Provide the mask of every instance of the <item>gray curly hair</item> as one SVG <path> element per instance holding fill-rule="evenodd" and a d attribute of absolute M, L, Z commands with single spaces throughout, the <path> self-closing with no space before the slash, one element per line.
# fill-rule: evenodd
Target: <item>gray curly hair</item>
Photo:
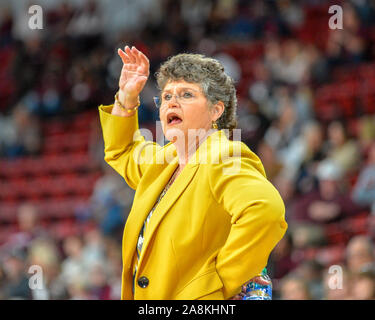
<path fill-rule="evenodd" d="M 224 67 L 218 60 L 199 54 L 192 54 L 182 53 L 174 56 L 170 58 L 160 66 L 159 70 L 155 74 L 159 89 L 163 90 L 168 81 L 174 81 L 183 80 L 190 83 L 196 83 L 200 85 L 206 97 L 210 103 L 214 105 L 220 101 L 224 102 L 224 111 L 220 118 L 216 121 L 219 129 L 229 129 L 229 137 L 232 138 L 233 131 L 237 126 L 236 112 L 237 106 L 236 90 L 234 84 L 233 79 L 224 72 Z"/>

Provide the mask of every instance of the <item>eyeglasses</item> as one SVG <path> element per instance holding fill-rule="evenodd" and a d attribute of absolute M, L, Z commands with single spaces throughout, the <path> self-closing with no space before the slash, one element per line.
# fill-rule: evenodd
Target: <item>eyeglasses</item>
<path fill-rule="evenodd" d="M 184 91 L 180 93 L 182 94 L 176 94 L 166 93 L 160 97 L 161 96 L 157 96 L 153 97 L 154 102 L 156 107 L 160 108 L 166 103 L 167 103 L 172 100 L 173 96 L 174 96 L 179 103 L 184 103 L 184 104 L 193 102 L 196 97 L 196 95 L 188 91 Z"/>

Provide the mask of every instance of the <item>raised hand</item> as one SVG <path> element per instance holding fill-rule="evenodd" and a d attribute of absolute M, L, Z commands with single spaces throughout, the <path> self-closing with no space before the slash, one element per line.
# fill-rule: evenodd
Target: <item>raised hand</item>
<path fill-rule="evenodd" d="M 134 47 L 130 49 L 127 45 L 124 49 L 125 51 L 118 49 L 118 53 L 121 58 L 123 62 L 123 65 L 119 81 L 119 100 L 123 106 L 131 108 L 135 106 L 138 102 L 138 97 L 140 93 L 144 87 L 149 75 L 149 61 L 147 57 L 140 51 Z"/>

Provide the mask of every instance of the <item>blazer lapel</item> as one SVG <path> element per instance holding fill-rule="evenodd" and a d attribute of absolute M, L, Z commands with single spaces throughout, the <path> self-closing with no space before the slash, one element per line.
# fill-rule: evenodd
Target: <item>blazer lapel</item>
<path fill-rule="evenodd" d="M 170 163 L 164 160 L 164 164 L 159 158 L 158 161 L 163 164 L 158 164 L 154 167 L 154 173 L 156 173 L 156 178 L 152 181 L 144 192 L 140 195 L 143 199 L 134 199 L 133 206 L 127 220 L 124 231 L 123 238 L 123 262 L 124 266 L 130 269 L 134 253 L 135 253 L 138 237 L 144 222 L 152 208 L 156 202 L 158 197 L 174 172 L 178 165 L 178 158 L 174 157 Z M 171 146 L 162 156 L 163 156 L 173 148 Z"/>
<path fill-rule="evenodd" d="M 188 186 L 192 180 L 200 164 L 187 164 L 182 171 L 175 181 L 171 186 L 163 198 L 157 206 L 146 230 L 145 241 L 143 245 L 142 252 L 139 263 L 140 264 L 142 263 L 142 259 L 153 236 L 157 228 L 164 217 L 168 212 L 171 207 L 177 200 Z"/>

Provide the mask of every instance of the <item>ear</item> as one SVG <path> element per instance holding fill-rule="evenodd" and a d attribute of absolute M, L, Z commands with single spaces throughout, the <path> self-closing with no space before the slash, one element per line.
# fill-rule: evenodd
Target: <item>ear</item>
<path fill-rule="evenodd" d="M 211 110 L 212 120 L 213 121 L 215 121 L 220 118 L 224 111 L 225 107 L 223 102 L 221 101 L 220 101 L 214 105 L 213 106 Z"/>

